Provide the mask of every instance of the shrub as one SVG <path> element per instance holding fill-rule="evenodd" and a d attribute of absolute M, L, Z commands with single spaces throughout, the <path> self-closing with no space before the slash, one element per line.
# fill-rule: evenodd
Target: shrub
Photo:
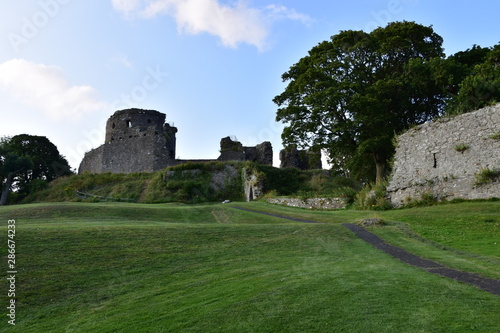
<path fill-rule="evenodd" d="M 475 175 L 476 177 L 475 185 L 481 185 L 485 184 L 490 183 L 499 179 L 500 177 L 500 170 L 491 169 L 487 168 L 483 168 L 479 173 Z"/>
<path fill-rule="evenodd" d="M 460 145 L 456 145 L 454 148 L 456 151 L 462 153 L 470 147 L 466 144 L 458 144 Z"/>
<path fill-rule="evenodd" d="M 274 198 L 278 197 L 277 191 L 276 190 L 272 190 L 265 193 L 264 198 L 268 199 L 270 198 Z"/>
<path fill-rule="evenodd" d="M 354 188 L 350 187 L 340 187 L 335 190 L 332 194 L 333 197 L 337 197 L 345 199 L 346 203 L 350 204 L 354 202 L 355 198 L 359 191 Z"/>
<path fill-rule="evenodd" d="M 386 192 L 387 182 L 376 184 L 370 184 L 364 187 L 356 196 L 354 202 L 354 208 L 362 210 L 387 210 L 392 208 L 391 203 L 387 200 L 386 196 Z"/>
<path fill-rule="evenodd" d="M 48 182 L 44 180 L 40 179 L 34 179 L 36 180 L 32 180 L 29 185 L 29 193 L 35 193 L 44 190 L 48 188 Z"/>
<path fill-rule="evenodd" d="M 264 182 L 266 191 L 270 191 L 274 190 L 279 196 L 286 196 L 296 194 L 300 191 L 311 191 L 311 187 L 307 185 L 308 176 L 305 172 L 295 168 L 286 168 L 280 169 L 269 166 L 258 165 L 258 170 L 265 174 L 265 178 Z"/>
<path fill-rule="evenodd" d="M 419 199 L 408 199 L 404 205 L 406 208 L 419 207 L 423 207 L 436 205 L 438 203 L 437 199 L 432 192 L 428 191 L 426 191 L 421 194 Z"/>
<path fill-rule="evenodd" d="M 500 132 L 496 132 L 498 133 L 491 134 L 489 137 L 489 138 L 497 140 L 500 140 Z"/>

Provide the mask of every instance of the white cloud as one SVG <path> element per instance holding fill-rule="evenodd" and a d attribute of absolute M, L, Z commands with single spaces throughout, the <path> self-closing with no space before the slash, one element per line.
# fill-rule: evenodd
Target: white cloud
<path fill-rule="evenodd" d="M 268 35 L 267 23 L 258 10 L 246 7 L 241 1 L 237 6 L 232 8 L 219 5 L 216 0 L 188 0 L 186 1 L 179 1 L 176 7 L 175 17 L 180 30 L 190 34 L 198 34 L 203 32 L 207 32 L 220 37 L 224 46 L 236 47 L 239 42 L 243 42 L 254 45 L 260 49 L 264 49 L 265 41 Z"/>
<path fill-rule="evenodd" d="M 294 9 L 291 9 L 281 5 L 273 5 L 275 4 L 265 7 L 269 12 L 268 16 L 273 19 L 278 20 L 293 20 L 302 22 L 304 24 L 310 24 L 313 20 L 307 15 L 299 13 Z"/>
<path fill-rule="evenodd" d="M 0 64 L 0 89 L 4 90 L 11 96 L 20 102 L 33 108 L 41 110 L 44 114 L 55 120 L 69 119 L 70 120 L 77 120 L 89 113 L 107 108 L 107 104 L 97 99 L 97 92 L 93 87 L 82 85 L 81 86 L 71 85 L 66 79 L 62 70 L 58 67 L 38 64 L 22 59 L 13 59 Z"/>
<path fill-rule="evenodd" d="M 239 43 L 245 43 L 256 46 L 260 51 L 265 48 L 272 23 L 279 20 L 296 20 L 307 24 L 312 20 L 306 15 L 297 12 L 284 6 L 270 5 L 262 9 L 252 8 L 248 6 L 246 1 L 238 1 L 233 5 L 222 4 L 217 0 L 111 0 L 115 9 L 122 12 L 128 17 L 152 18 L 157 16 L 166 14 L 175 18 L 179 31 L 190 34 L 208 33 L 219 37 L 223 45 L 236 48 Z"/>

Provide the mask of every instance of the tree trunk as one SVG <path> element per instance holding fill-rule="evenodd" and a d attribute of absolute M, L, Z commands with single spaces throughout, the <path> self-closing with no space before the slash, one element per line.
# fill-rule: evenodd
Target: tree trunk
<path fill-rule="evenodd" d="M 386 165 L 387 167 L 386 155 L 385 151 L 380 151 L 375 153 L 374 152 L 374 157 L 376 169 L 376 183 L 379 184 L 386 180 Z"/>
<path fill-rule="evenodd" d="M 8 194 L 10 190 L 14 176 L 14 173 L 9 173 L 7 177 L 7 179 L 5 185 L 1 194 L 0 201 L 0 206 L 2 206 L 6 205 L 7 199 Z"/>

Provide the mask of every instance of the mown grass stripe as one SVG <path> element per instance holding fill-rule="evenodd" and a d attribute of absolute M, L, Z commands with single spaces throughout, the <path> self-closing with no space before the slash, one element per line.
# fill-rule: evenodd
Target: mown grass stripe
<path fill-rule="evenodd" d="M 285 219 L 298 222 L 307 223 L 321 224 L 321 222 L 292 217 L 288 216 L 281 215 L 258 211 L 240 207 L 232 206 L 230 207 L 233 208 L 249 212 L 261 214 Z"/>

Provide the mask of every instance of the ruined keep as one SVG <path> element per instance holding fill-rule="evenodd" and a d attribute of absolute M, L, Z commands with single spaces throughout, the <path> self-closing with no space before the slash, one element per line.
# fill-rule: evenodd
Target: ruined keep
<path fill-rule="evenodd" d="M 450 118 L 447 118 L 424 124 L 410 130 L 398 137 L 393 172 L 387 190 L 393 206 L 400 206 L 411 200 L 419 200 L 424 195 L 431 195 L 439 200 L 450 200 L 455 198 L 470 199 L 483 199 L 495 197 L 500 197 L 500 178 L 493 175 L 500 173 L 500 104 Z M 485 182 L 478 182 L 478 174 L 490 170 L 493 177 Z"/>
<path fill-rule="evenodd" d="M 175 160 L 176 150 L 176 138 L 177 128 L 165 123 L 166 115 L 155 110 L 127 109 L 117 111 L 108 119 L 106 126 L 105 143 L 99 147 L 86 153 L 79 167 L 79 172 L 104 173 L 104 172 L 119 173 L 148 172 L 157 171 L 167 167 L 189 162 L 209 162 L 214 160 Z M 270 142 L 264 142 L 254 147 L 245 147 L 239 142 L 233 141 L 229 137 L 221 139 L 221 154 L 218 161 L 253 161 L 261 164 L 272 165 L 273 159 L 273 150 Z"/>
<path fill-rule="evenodd" d="M 79 167 L 79 173 L 86 171 L 94 173 L 101 173 L 105 172 L 120 173 L 145 172 L 160 170 L 175 162 L 175 152 L 176 142 L 175 135 L 178 129 L 165 123 L 166 115 L 155 110 L 128 109 L 115 112 L 107 121 L 106 126 L 105 144 L 85 154 L 84 158 Z"/>

